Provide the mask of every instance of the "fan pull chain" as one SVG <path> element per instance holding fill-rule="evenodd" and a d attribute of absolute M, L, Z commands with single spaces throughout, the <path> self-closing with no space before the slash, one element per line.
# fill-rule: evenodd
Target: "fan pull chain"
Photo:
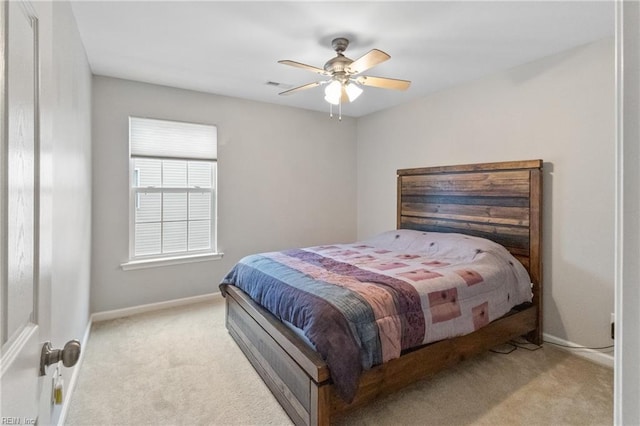
<path fill-rule="evenodd" d="M 342 119 L 341 111 L 342 109 L 342 104 L 340 101 L 338 104 L 338 111 L 339 113 L 338 118 L 340 122 Z M 330 118 L 333 118 L 333 104 L 329 103 L 330 107 Z"/>

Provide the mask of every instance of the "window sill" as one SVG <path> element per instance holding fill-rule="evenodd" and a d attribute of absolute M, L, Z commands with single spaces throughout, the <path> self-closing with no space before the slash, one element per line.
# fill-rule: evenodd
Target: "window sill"
<path fill-rule="evenodd" d="M 223 253 L 207 253 L 205 254 L 189 255 L 170 257 L 139 260 L 130 261 L 120 265 L 123 270 L 132 270 L 150 268 L 166 266 L 189 263 L 200 262 L 214 260 L 218 260 L 223 257 Z"/>

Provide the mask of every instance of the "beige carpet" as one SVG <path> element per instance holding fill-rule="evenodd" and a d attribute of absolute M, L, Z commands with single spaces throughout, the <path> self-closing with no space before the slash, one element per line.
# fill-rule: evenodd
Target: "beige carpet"
<path fill-rule="evenodd" d="M 78 383 L 69 408 L 66 425 L 244 425 L 291 424 L 289 419 L 224 328 L 224 302 L 221 298 L 212 302 L 155 312 L 94 324 Z M 533 352 L 519 349 L 508 355 L 487 353 L 339 419 L 337 423 L 343 425 L 599 425 L 612 424 L 612 399 L 613 371 L 546 345 L 543 349 Z"/>

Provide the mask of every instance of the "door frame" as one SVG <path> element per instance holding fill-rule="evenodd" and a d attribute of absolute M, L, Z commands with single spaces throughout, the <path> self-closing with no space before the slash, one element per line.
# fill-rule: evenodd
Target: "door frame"
<path fill-rule="evenodd" d="M 638 263 L 638 253 L 640 253 L 640 221 L 637 216 L 640 205 L 640 174 L 638 163 L 640 156 L 640 77 L 640 56 L 637 51 L 640 46 L 640 4 L 633 0 L 616 0 L 616 29 L 615 38 L 616 60 L 616 149 L 615 162 L 616 166 L 615 187 L 616 194 L 615 217 L 615 325 L 614 408 L 614 425 L 640 424 L 640 407 L 636 401 L 640 391 L 640 314 L 638 310 L 640 299 L 640 267 Z"/>
<path fill-rule="evenodd" d="M 6 54 L 7 27 L 6 23 L 8 8 L 8 2 L 2 0 L 0 3 L 0 34 L 2 34 L 0 45 L 0 165 L 3 165 L 0 169 L 0 306 L 4 306 L 5 294 L 7 286 L 8 274 L 5 258 L 6 256 L 8 245 L 7 237 L 8 233 L 7 207 L 8 187 L 7 180 L 8 172 L 6 167 L 8 152 L 8 144 L 6 118 L 7 120 L 7 101 Z M 0 315 L 0 344 L 7 333 L 5 327 L 4 315 Z"/>

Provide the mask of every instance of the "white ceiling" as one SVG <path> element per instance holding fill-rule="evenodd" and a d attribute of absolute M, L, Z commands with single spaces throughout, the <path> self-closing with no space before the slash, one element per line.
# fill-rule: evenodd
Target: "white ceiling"
<path fill-rule="evenodd" d="M 93 73 L 98 74 L 320 111 L 329 111 L 320 87 L 287 96 L 278 96 L 279 91 L 322 79 L 318 74 L 276 63 L 281 59 L 289 59 L 319 67 L 336 54 L 331 47 L 331 39 L 344 35 L 352 41 L 345 55 L 355 60 L 374 47 L 392 55 L 390 59 L 363 74 L 411 80 L 412 86 L 404 92 L 367 87 L 363 95 L 354 103 L 343 106 L 343 115 L 358 117 L 450 87 L 614 34 L 614 1 L 585 2 L 581 1 L 469 1 L 375 2 L 355 1 L 330 2 L 216 1 L 128 1 L 73 1 L 72 6 Z M 267 85 L 267 81 L 281 83 L 280 87 Z"/>

